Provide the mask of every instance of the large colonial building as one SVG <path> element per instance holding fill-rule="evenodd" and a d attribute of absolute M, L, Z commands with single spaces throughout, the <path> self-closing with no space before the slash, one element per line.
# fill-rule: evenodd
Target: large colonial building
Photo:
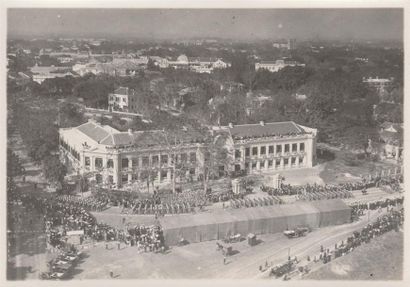
<path fill-rule="evenodd" d="M 282 170 L 313 167 L 316 157 L 316 136 L 317 130 L 299 125 L 292 122 L 265 123 L 218 127 L 209 130 L 206 135 L 199 132 L 183 129 L 169 133 L 154 130 L 150 131 L 122 132 L 108 126 L 100 125 L 92 120 L 77 127 L 60 129 L 60 153 L 62 161 L 81 174 L 88 174 L 99 183 L 110 183 L 122 186 L 133 183 L 151 181 L 156 183 L 171 182 L 175 174 L 178 180 L 183 177 L 197 180 L 202 173 L 209 150 L 205 138 L 216 138 L 223 134 L 223 145 L 228 151 L 228 159 L 224 165 L 217 166 L 220 175 L 235 171 L 245 170 L 248 174 L 269 172 L 273 173 Z"/>

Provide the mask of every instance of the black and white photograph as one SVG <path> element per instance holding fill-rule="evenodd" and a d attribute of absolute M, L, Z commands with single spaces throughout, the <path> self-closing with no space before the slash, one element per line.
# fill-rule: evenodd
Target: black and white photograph
<path fill-rule="evenodd" d="M 141 280 L 213 280 L 252 280 L 257 284 L 313 284 L 317 281 L 384 282 L 386 287 L 405 279 L 404 192 L 404 153 L 405 7 L 396 5 L 378 7 L 310 7 L 306 1 L 305 6 L 289 7 L 151 7 L 63 7 L 5 7 L 4 101 L 4 206 L 4 257 L 1 261 L 7 284 L 16 284 L 23 281 L 47 284 L 57 281 L 106 280 L 107 286 L 131 280 L 134 287 Z"/>

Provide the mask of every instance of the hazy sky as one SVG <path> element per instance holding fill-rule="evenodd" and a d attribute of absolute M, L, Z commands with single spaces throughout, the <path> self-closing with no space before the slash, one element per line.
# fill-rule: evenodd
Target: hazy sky
<path fill-rule="evenodd" d="M 8 31 L 10 35 L 21 35 L 46 36 L 51 34 L 59 36 L 97 36 L 101 37 L 120 36 L 160 39 L 202 37 L 216 37 L 236 39 L 265 39 L 294 37 L 300 39 L 304 38 L 339 39 L 387 39 L 402 40 L 403 34 L 403 9 L 397 9 L 259 9 L 233 10 L 189 9 L 185 10 L 177 9 L 38 9 L 8 9 Z"/>

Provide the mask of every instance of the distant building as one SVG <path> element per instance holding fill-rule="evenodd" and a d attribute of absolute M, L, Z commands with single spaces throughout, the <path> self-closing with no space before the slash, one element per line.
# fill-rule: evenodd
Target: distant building
<path fill-rule="evenodd" d="M 380 127 L 379 135 L 382 143 L 382 156 L 388 159 L 394 159 L 398 161 L 402 159 L 403 149 L 403 128 L 402 124 L 397 124 L 389 122 L 384 122 Z"/>
<path fill-rule="evenodd" d="M 154 63 L 156 65 L 160 68 L 167 68 L 169 67 L 169 63 L 167 58 L 165 58 L 157 56 L 149 56 L 149 60 L 150 58 Z"/>
<path fill-rule="evenodd" d="M 294 50 L 296 47 L 296 39 L 288 39 L 287 42 L 275 42 L 271 45 L 275 48 L 280 49 Z"/>
<path fill-rule="evenodd" d="M 248 116 L 250 116 L 258 112 L 258 110 L 262 108 L 266 103 L 273 102 L 273 98 L 271 96 L 265 95 L 261 93 L 256 93 L 248 92 L 246 98 L 246 109 L 245 109 Z"/>
<path fill-rule="evenodd" d="M 293 61 L 281 59 L 282 60 L 270 61 L 263 61 L 255 63 L 255 70 L 257 71 L 261 69 L 263 69 L 267 70 L 271 72 L 277 72 L 282 69 L 286 67 L 305 67 L 305 64 L 302 64 L 295 61 Z"/>
<path fill-rule="evenodd" d="M 39 66 L 36 64 L 35 66 L 30 68 L 31 76 L 33 81 L 38 83 L 41 84 L 44 80 L 48 79 L 59 78 L 69 76 L 75 77 L 76 76 L 72 71 L 71 67 L 67 67 L 45 66 Z"/>
<path fill-rule="evenodd" d="M 138 110 L 137 96 L 134 90 L 127 87 L 118 87 L 114 92 L 109 94 L 108 97 L 108 106 L 110 110 L 115 111 L 132 112 L 137 114 Z"/>
<path fill-rule="evenodd" d="M 220 59 L 216 58 L 209 58 L 197 57 L 189 58 L 185 55 L 180 55 L 176 61 L 168 61 L 168 65 L 176 69 L 188 69 L 198 73 L 210 73 L 216 69 L 223 69 L 227 68 L 231 66 L 231 64 Z"/>
<path fill-rule="evenodd" d="M 376 88 L 379 92 L 384 91 L 385 91 L 385 88 L 393 82 L 394 78 L 378 78 L 380 77 L 373 78 L 371 77 L 367 78 L 363 77 L 362 82 L 367 84 L 372 87 Z"/>

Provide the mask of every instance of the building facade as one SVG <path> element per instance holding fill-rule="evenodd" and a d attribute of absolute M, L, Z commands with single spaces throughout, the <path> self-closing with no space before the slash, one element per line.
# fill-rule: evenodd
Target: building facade
<path fill-rule="evenodd" d="M 234 151 L 232 168 L 236 171 L 245 170 L 247 174 L 251 174 L 265 172 L 272 172 L 297 168 L 308 168 L 313 166 L 316 161 L 316 140 L 317 130 L 299 125 L 293 122 L 287 122 L 267 123 L 261 122 L 258 124 L 251 124 L 225 127 L 229 130 L 231 137 Z"/>
<path fill-rule="evenodd" d="M 136 94 L 134 90 L 127 87 L 118 87 L 114 92 L 109 94 L 108 97 L 108 106 L 109 110 L 115 111 L 132 112 L 137 112 L 138 108 L 137 99 Z"/>
<path fill-rule="evenodd" d="M 163 131 L 121 132 L 108 126 L 103 126 L 91 120 L 86 123 L 77 127 L 59 129 L 60 157 L 62 162 L 78 173 L 83 174 L 88 174 L 98 183 L 113 184 L 119 187 L 135 184 L 143 184 L 148 181 L 158 184 L 172 182 L 173 178 L 178 181 L 182 178 L 194 180 L 200 179 L 207 156 L 207 146 L 204 135 L 198 132 L 185 130 L 173 131 L 169 134 Z M 283 170 L 312 167 L 316 159 L 316 136 L 317 130 L 299 125 L 293 122 L 265 123 L 260 124 L 216 127 L 208 131 L 216 137 L 224 133 L 224 145 L 228 151 L 229 159 L 226 164 L 217 167 L 221 175 L 236 171 L 245 171 L 249 174 L 253 174 L 269 172 L 273 173 Z"/>
<path fill-rule="evenodd" d="M 277 72 L 282 69 L 286 67 L 305 67 L 305 64 L 302 64 L 295 61 L 281 60 L 278 60 L 274 61 L 263 61 L 256 63 L 255 64 L 255 70 L 258 71 L 259 69 L 263 69 L 267 70 L 271 72 Z"/>

